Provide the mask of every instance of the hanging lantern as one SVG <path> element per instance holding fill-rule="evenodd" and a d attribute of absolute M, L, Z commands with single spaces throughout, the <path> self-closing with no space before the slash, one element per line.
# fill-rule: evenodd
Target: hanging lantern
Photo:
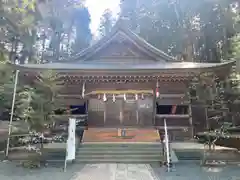
<path fill-rule="evenodd" d="M 126 101 L 126 94 L 124 94 L 124 101 Z"/>
<path fill-rule="evenodd" d="M 106 102 L 107 100 L 106 94 L 104 93 L 103 97 L 103 101 Z"/>
<path fill-rule="evenodd" d="M 159 82 L 157 80 L 156 89 L 156 97 L 158 98 L 160 94 L 159 91 Z"/>
<path fill-rule="evenodd" d="M 158 98 L 160 95 L 159 90 L 160 89 L 156 88 L 156 97 Z"/>
<path fill-rule="evenodd" d="M 142 94 L 141 97 L 142 101 L 144 98 L 144 94 Z"/>
<path fill-rule="evenodd" d="M 138 94 L 135 94 L 135 99 L 137 102 L 138 98 Z"/>
<path fill-rule="evenodd" d="M 116 98 L 114 93 L 113 96 L 113 102 L 116 102 Z"/>

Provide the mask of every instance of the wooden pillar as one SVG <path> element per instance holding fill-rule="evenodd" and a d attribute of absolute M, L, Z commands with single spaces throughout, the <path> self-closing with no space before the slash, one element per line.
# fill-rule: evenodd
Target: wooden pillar
<path fill-rule="evenodd" d="M 205 107 L 205 114 L 206 124 L 206 128 L 208 132 L 210 128 L 210 127 L 208 115 L 208 107 L 205 105 L 204 109 Z"/>
<path fill-rule="evenodd" d="M 104 102 L 104 125 L 106 123 L 107 109 L 107 104 L 108 103 Z"/>
<path fill-rule="evenodd" d="M 189 103 L 188 108 L 189 106 L 188 111 L 189 117 L 190 131 L 190 135 L 192 139 L 194 136 L 194 128 L 193 124 L 192 111 L 191 97 L 190 90 L 188 93 L 188 99 Z"/>
<path fill-rule="evenodd" d="M 153 91 L 153 111 L 152 118 L 153 118 L 152 121 L 154 127 L 156 123 L 155 124 L 156 118 L 156 99 L 157 101 L 156 94 L 156 88 L 154 88 Z"/>
<path fill-rule="evenodd" d="M 123 123 L 123 110 L 124 102 L 121 98 L 120 102 L 121 100 L 120 105 L 120 114 L 119 118 L 121 126 Z"/>
<path fill-rule="evenodd" d="M 84 113 L 88 114 L 88 109 L 89 103 L 88 105 L 89 101 L 87 99 L 85 102 L 86 107 L 85 105 L 85 110 L 86 112 Z"/>
<path fill-rule="evenodd" d="M 138 100 L 136 100 L 136 117 L 137 125 L 139 125 L 139 113 L 138 104 Z"/>
<path fill-rule="evenodd" d="M 228 115 L 229 109 L 223 98 L 221 98 L 221 100 L 222 108 L 227 109 L 228 109 L 228 112 L 224 111 L 223 114 L 224 118 L 225 117 Z M 226 79 L 223 81 L 221 81 L 220 91 L 220 95 L 221 94 L 225 87 L 224 84 L 227 80 Z"/>
<path fill-rule="evenodd" d="M 192 111 L 192 107 L 190 102 L 189 107 L 189 119 L 190 129 L 190 133 L 192 139 L 194 136 L 194 128 L 193 124 Z"/>
<path fill-rule="evenodd" d="M 120 100 L 120 111 L 119 118 L 121 126 L 123 126 L 123 110 L 124 102 L 121 98 Z M 122 128 L 118 128 L 118 136 L 121 137 L 122 135 Z"/>

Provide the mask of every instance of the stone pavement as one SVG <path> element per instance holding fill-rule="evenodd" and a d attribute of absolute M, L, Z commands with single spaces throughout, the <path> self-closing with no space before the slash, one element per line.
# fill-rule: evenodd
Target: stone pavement
<path fill-rule="evenodd" d="M 171 171 L 172 172 L 167 172 L 165 168 L 160 168 L 156 165 L 152 165 L 152 168 L 155 173 L 160 179 L 161 180 L 240 180 L 240 172 L 239 170 L 240 166 L 234 165 L 236 166 L 232 166 L 212 167 L 203 167 L 196 163 L 183 163 L 175 165 Z"/>
<path fill-rule="evenodd" d="M 58 168 L 51 167 L 34 170 L 25 169 L 21 167 L 18 167 L 14 164 L 9 162 L 5 163 L 0 162 L 0 180 L 66 180 L 240 180 L 240 166 L 228 166 L 220 168 L 202 168 L 199 164 L 189 163 L 177 164 L 172 172 L 166 172 L 166 168 L 160 167 L 156 164 L 93 164 L 86 165 L 82 164 L 68 165 L 67 172 L 63 172 L 62 165 Z"/>
<path fill-rule="evenodd" d="M 158 178 L 154 176 L 151 166 L 147 164 L 95 164 L 91 165 L 87 165 L 70 180 L 104 180 L 153 180 L 158 180 Z"/>

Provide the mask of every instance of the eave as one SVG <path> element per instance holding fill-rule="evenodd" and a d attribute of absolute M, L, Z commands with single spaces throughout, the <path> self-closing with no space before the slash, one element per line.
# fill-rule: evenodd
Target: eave
<path fill-rule="evenodd" d="M 218 63 L 193 63 L 189 62 L 163 63 L 148 64 L 140 65 L 128 65 L 126 66 L 117 64 L 113 65 L 105 64 L 98 64 L 80 63 L 76 64 L 62 63 L 35 64 L 8 64 L 13 68 L 25 72 L 39 72 L 43 71 L 50 70 L 54 71 L 58 73 L 76 73 L 80 75 L 114 75 L 118 74 L 122 75 L 126 74 L 130 75 L 139 74 L 153 75 L 166 74 L 175 74 L 198 75 L 202 73 L 220 72 L 225 73 L 230 70 L 235 61 L 228 61 L 230 62 Z"/>

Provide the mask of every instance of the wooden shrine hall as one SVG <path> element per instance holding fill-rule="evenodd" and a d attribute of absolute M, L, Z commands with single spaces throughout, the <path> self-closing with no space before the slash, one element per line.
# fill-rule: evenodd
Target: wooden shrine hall
<path fill-rule="evenodd" d="M 70 58 L 60 62 L 54 62 L 42 64 L 25 64 L 11 65 L 16 69 L 20 70 L 20 73 L 35 74 L 45 70 L 52 70 L 57 73 L 60 78 L 64 80 L 62 87 L 57 94 L 59 99 L 61 99 L 65 107 L 80 108 L 72 114 L 75 116 L 86 114 L 87 128 L 144 128 L 163 129 L 163 120 L 166 119 L 168 128 L 173 134 L 173 139 L 177 137 L 193 137 L 198 128 L 196 121 L 200 121 L 192 113 L 192 106 L 190 100 L 190 88 L 195 81 L 199 81 L 201 77 L 209 78 L 208 84 L 213 84 L 213 77 L 218 76 L 224 81 L 230 73 L 233 62 L 221 63 L 204 63 L 182 62 L 168 55 L 150 44 L 120 23 L 117 23 L 109 35 L 103 38 L 93 45 Z"/>

